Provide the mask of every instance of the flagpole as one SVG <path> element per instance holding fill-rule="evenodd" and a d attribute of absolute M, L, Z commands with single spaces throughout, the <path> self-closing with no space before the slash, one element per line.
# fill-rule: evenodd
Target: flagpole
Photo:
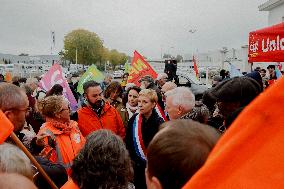
<path fill-rule="evenodd" d="M 76 68 L 78 72 L 78 63 L 77 60 L 78 59 L 77 55 L 78 57 L 77 53 L 78 55 L 77 49 L 76 47 L 76 53 L 75 57 L 76 61 L 75 59 L 76 63 Z"/>
<path fill-rule="evenodd" d="M 41 174 L 51 187 L 53 189 L 58 189 L 58 188 L 50 178 L 41 166 L 34 157 L 27 149 L 18 138 L 13 131 L 11 134 L 11 138 L 15 143 L 26 155 L 31 161 L 34 166 L 37 167 L 38 170 L 40 174 Z"/>

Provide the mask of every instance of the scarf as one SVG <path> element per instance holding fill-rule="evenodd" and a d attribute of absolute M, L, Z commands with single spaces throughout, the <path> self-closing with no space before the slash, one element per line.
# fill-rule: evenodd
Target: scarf
<path fill-rule="evenodd" d="M 70 135 L 71 131 L 74 126 L 74 122 L 72 121 L 71 121 L 68 123 L 62 123 L 55 120 L 54 119 L 46 118 L 46 121 L 50 123 L 51 123 L 52 126 L 56 128 L 62 132 L 64 133 L 62 134 Z"/>
<path fill-rule="evenodd" d="M 126 107 L 129 117 L 128 115 L 129 119 L 133 116 L 133 114 L 138 113 L 138 106 L 133 107 L 128 104 L 130 103 L 126 103 Z"/>

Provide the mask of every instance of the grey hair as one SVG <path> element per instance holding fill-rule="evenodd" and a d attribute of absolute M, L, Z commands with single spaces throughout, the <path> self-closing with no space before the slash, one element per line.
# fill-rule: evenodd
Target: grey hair
<path fill-rule="evenodd" d="M 107 78 L 112 78 L 114 77 L 110 74 L 106 74 L 105 76 L 105 80 Z"/>
<path fill-rule="evenodd" d="M 159 80 L 164 77 L 168 77 L 169 76 L 165 73 L 159 73 L 156 79 L 157 80 Z"/>
<path fill-rule="evenodd" d="M 29 159 L 19 148 L 14 145 L 8 143 L 4 143 L 0 145 L 0 172 L 11 173 L 17 173 L 27 177 L 27 178 L 31 179 L 33 174 L 32 167 Z"/>
<path fill-rule="evenodd" d="M 28 78 L 26 82 L 27 85 L 34 84 L 38 85 L 36 84 L 38 84 L 38 80 L 35 78 Z"/>
<path fill-rule="evenodd" d="M 24 104 L 25 101 L 23 100 L 25 96 L 26 95 L 24 90 L 17 86 L 9 83 L 0 83 L 0 109 L 3 111 L 5 111 L 9 109 L 13 109 L 18 107 Z"/>
<path fill-rule="evenodd" d="M 165 94 L 166 98 L 170 97 L 171 95 L 172 99 L 172 102 L 174 106 L 181 106 L 186 110 L 191 110 L 195 105 L 195 97 L 194 95 L 189 88 L 185 87 L 178 87 L 176 88 L 166 92 Z"/>

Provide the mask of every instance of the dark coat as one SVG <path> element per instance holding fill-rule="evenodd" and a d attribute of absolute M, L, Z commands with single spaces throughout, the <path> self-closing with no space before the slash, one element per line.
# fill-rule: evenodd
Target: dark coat
<path fill-rule="evenodd" d="M 131 158 L 133 162 L 134 174 L 134 184 L 136 189 L 142 189 L 146 188 L 145 177 L 145 173 L 146 163 L 137 156 L 134 146 L 133 135 L 133 124 L 135 119 L 138 114 L 134 114 L 128 123 L 128 129 L 127 127 L 125 142 Z M 144 144 L 145 148 L 147 148 L 152 139 L 158 131 L 159 130 L 159 126 L 164 122 L 162 118 L 160 118 L 155 110 L 153 110 L 152 114 L 148 120 L 147 120 L 142 116 L 143 120 L 142 121 L 142 137 Z"/>

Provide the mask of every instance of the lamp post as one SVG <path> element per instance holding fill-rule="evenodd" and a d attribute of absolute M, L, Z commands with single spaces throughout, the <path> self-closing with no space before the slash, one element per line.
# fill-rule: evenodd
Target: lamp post
<path fill-rule="evenodd" d="M 191 35 L 191 45 L 192 55 L 192 59 L 194 54 L 194 50 L 193 47 L 194 49 L 193 44 L 193 35 L 196 31 L 197 33 L 197 29 L 191 29 L 188 31 Z"/>

